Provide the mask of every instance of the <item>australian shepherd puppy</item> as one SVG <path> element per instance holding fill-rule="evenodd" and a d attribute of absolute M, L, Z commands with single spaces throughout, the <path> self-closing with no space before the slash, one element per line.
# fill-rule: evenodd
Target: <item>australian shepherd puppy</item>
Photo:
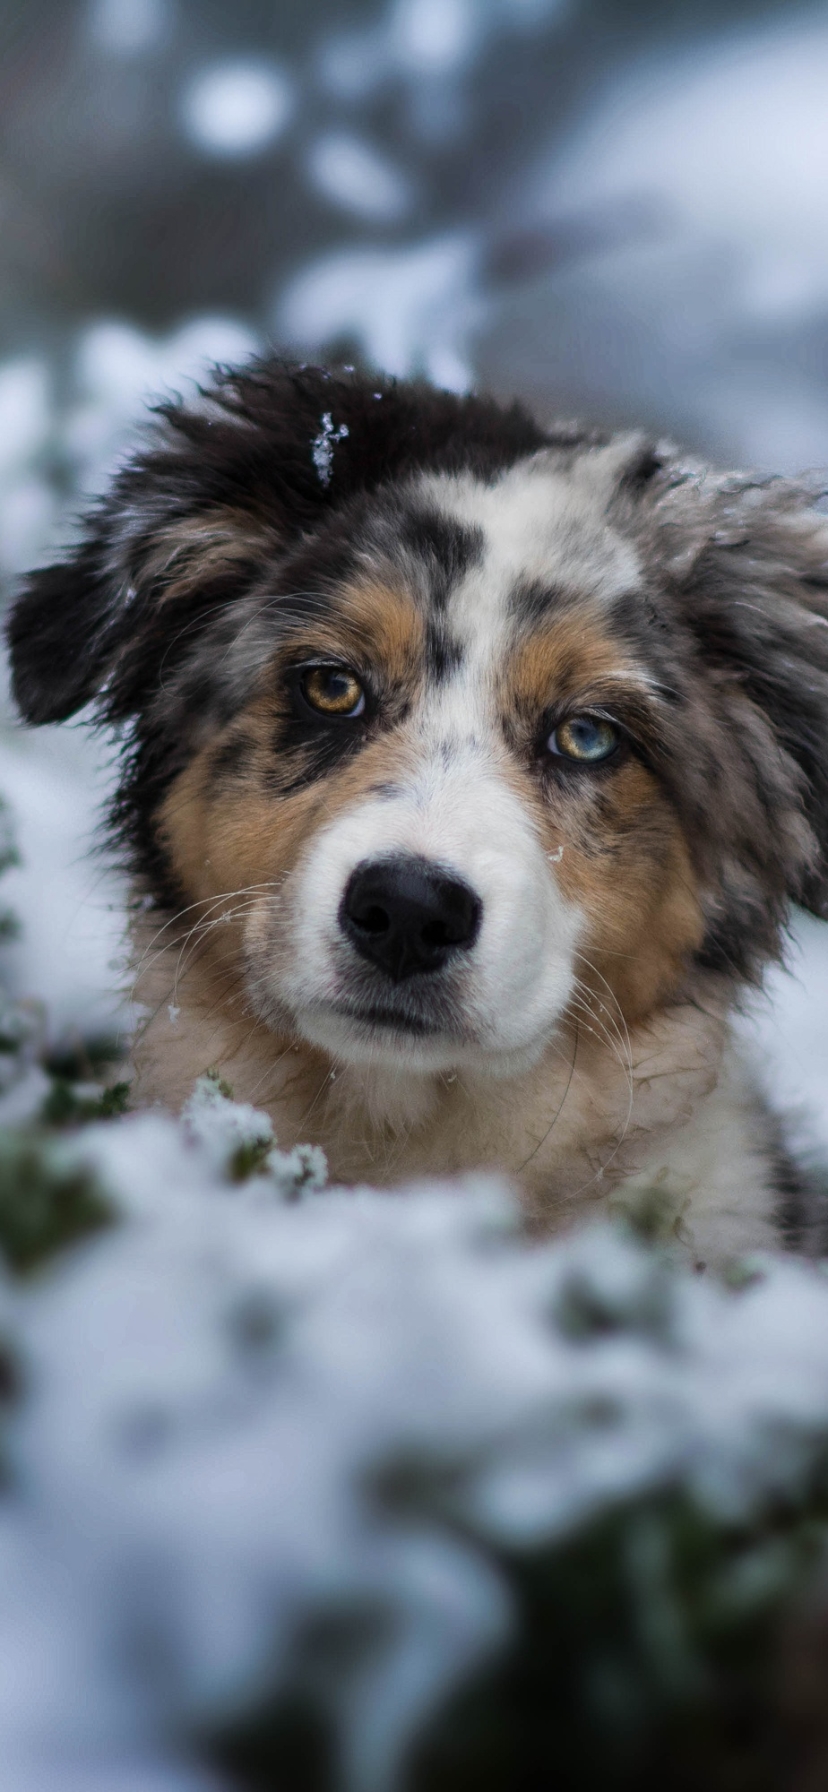
<path fill-rule="evenodd" d="M 24 717 L 37 724 L 66 718 L 91 701 L 124 738 L 123 777 L 111 820 L 135 876 L 137 992 L 150 1011 L 134 1054 L 137 1098 L 177 1105 L 208 1066 L 272 1116 L 282 1146 L 309 1137 L 325 1146 L 336 1179 L 393 1184 L 417 1174 L 495 1165 L 518 1181 L 533 1220 L 549 1225 L 656 1190 L 664 1222 L 699 1264 L 781 1241 L 795 1184 L 729 1035 L 728 1011 L 777 950 L 791 899 L 824 911 L 828 827 L 828 525 L 801 484 L 715 473 L 635 434 L 610 436 L 536 423 L 521 409 L 354 373 L 290 366 L 272 358 L 220 377 L 195 405 L 162 407 L 155 439 L 117 478 L 68 560 L 32 575 L 9 626 L 15 690 Z"/>

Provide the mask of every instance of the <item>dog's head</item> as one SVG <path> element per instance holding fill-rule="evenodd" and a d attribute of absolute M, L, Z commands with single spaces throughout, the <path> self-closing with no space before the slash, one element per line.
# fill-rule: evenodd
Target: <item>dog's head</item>
<path fill-rule="evenodd" d="M 565 429 L 544 433 L 522 412 L 409 385 L 266 362 L 219 381 L 198 407 L 166 409 L 158 443 L 120 475 L 71 558 L 32 577 L 12 616 L 10 636 L 17 701 L 30 722 L 62 720 L 96 697 L 101 715 L 126 730 L 125 774 L 115 818 L 138 871 L 164 905 L 223 923 L 255 1014 L 346 1059 L 372 1056 L 443 1069 L 470 1062 L 505 1071 L 536 1056 L 565 1012 L 606 995 L 633 1021 L 676 993 L 695 966 L 746 979 L 774 952 L 791 899 L 822 911 L 828 890 L 828 527 L 799 486 L 713 475 L 633 436 L 606 438 Z"/>

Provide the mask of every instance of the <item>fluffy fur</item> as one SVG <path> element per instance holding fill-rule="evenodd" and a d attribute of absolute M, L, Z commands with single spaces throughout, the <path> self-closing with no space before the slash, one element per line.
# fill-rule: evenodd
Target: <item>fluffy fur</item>
<path fill-rule="evenodd" d="M 427 388 L 267 360 L 218 379 L 196 407 L 163 407 L 156 440 L 115 481 L 71 556 L 30 578 L 9 626 L 16 699 L 29 722 L 59 721 L 91 701 L 124 738 L 123 778 L 111 822 L 136 878 L 135 970 L 150 1015 L 135 1053 L 138 1096 L 177 1104 L 208 1065 L 272 1114 L 283 1145 L 309 1134 L 325 1145 L 336 1177 L 394 1182 L 417 1173 L 495 1164 L 519 1179 L 532 1217 L 545 1226 L 656 1186 L 671 1225 L 700 1263 L 780 1241 L 795 1186 L 732 1048 L 726 1015 L 778 946 L 792 899 L 823 914 L 828 898 L 828 527 L 802 484 L 714 473 L 638 436 L 539 428 L 523 411 Z M 354 878 L 391 873 L 440 885 L 433 962 L 388 968 L 350 916 Z M 560 730 L 580 716 L 611 728 L 615 749 L 601 762 L 579 763 L 559 752 Z M 356 679 L 362 710 L 352 715 L 319 713 L 306 698 L 312 669 Z M 458 937 L 445 902 L 466 904 Z M 382 893 L 364 925 L 386 925 Z"/>

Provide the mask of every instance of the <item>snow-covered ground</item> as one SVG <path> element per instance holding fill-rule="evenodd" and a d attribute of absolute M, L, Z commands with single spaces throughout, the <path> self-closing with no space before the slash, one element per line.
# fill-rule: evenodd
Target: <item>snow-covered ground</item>
<path fill-rule="evenodd" d="M 0 1506 L 0 1776 L 5 1792 L 203 1792 L 226 1783 L 195 1764 L 195 1746 L 268 1696 L 309 1687 L 334 1721 L 340 1785 L 355 1792 L 392 1792 L 408 1741 L 460 1681 L 509 1640 L 515 1614 L 501 1552 L 560 1549 L 602 1515 L 679 1488 L 714 1530 L 749 1524 L 773 1501 L 796 1512 L 828 1443 L 828 1282 L 818 1270 L 788 1260 L 754 1267 L 754 1279 L 738 1293 L 685 1273 L 608 1227 L 544 1248 L 521 1240 L 513 1200 L 493 1179 L 415 1188 L 400 1196 L 323 1189 L 319 1161 L 269 1149 L 268 1122 L 202 1085 L 182 1123 L 149 1114 L 89 1128 L 50 1161 L 96 1175 L 120 1220 L 28 1285 L 0 1272 L 0 1318 L 4 1355 L 20 1363 L 28 1396 L 2 1427 L 6 1488 Z M 347 1671 L 316 1677 L 302 1638 L 327 1621 L 352 1628 Z M 734 1583 L 723 1573 L 720 1598 L 761 1607 L 767 1575 L 785 1571 L 777 1543 Z M 240 1185 L 226 1170 L 243 1142 L 259 1151 L 260 1170 Z M 675 1609 L 664 1644 L 681 1663 L 683 1615 Z M 358 1646 L 368 1612 L 377 1628 L 373 1647 Z M 378 1495 L 396 1478 L 406 1497 Z"/>

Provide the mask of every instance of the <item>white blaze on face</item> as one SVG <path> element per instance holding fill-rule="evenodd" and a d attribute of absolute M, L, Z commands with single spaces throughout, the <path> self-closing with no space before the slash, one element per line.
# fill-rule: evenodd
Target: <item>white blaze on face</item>
<path fill-rule="evenodd" d="M 601 603 L 630 584 L 638 572 L 633 551 L 606 527 L 596 487 L 605 487 L 610 472 L 596 453 L 591 477 L 578 480 L 554 470 L 547 455 L 536 456 L 488 487 L 468 478 L 423 478 L 416 495 L 452 519 L 482 530 L 484 555 L 448 597 L 446 624 L 462 650 L 460 662 L 441 682 L 428 682 L 405 728 L 409 770 L 382 794 L 369 793 L 317 832 L 279 905 L 289 945 L 279 991 L 304 1036 L 345 1060 L 404 1061 L 424 1070 L 468 1065 L 506 1075 L 541 1051 L 571 997 L 581 913 L 564 898 L 528 805 L 511 777 L 494 697 L 497 670 L 502 666 L 511 628 L 508 598 L 520 580 L 575 581 Z M 339 928 L 339 910 L 348 880 L 359 865 L 400 854 L 418 855 L 472 888 L 482 904 L 482 925 L 472 947 L 453 953 L 447 970 L 433 975 L 436 1012 L 442 978 L 459 1025 L 420 1039 L 389 1031 L 387 1042 L 337 1012 L 356 954 Z M 384 1009 L 405 1003 L 405 987 L 385 982 Z"/>
<path fill-rule="evenodd" d="M 481 926 L 472 949 L 456 953 L 452 970 L 465 1040 L 446 1036 L 388 1044 L 398 1059 L 401 1050 L 436 1069 L 468 1061 L 507 1069 L 513 1056 L 539 1050 L 572 991 L 573 952 L 579 928 L 578 911 L 565 903 L 526 809 L 487 755 L 460 741 L 448 764 L 428 752 L 428 729 L 424 729 L 419 773 L 396 795 L 354 805 L 316 836 L 302 867 L 292 908 L 290 969 L 282 990 L 306 1036 L 347 1058 L 362 1055 L 348 1022 L 324 1011 L 340 991 L 343 953 L 351 953 L 338 925 L 342 896 L 352 872 L 363 862 L 402 853 L 419 855 L 470 886 L 482 903 Z M 396 992 L 390 987 L 384 1006 L 392 1008 Z"/>

